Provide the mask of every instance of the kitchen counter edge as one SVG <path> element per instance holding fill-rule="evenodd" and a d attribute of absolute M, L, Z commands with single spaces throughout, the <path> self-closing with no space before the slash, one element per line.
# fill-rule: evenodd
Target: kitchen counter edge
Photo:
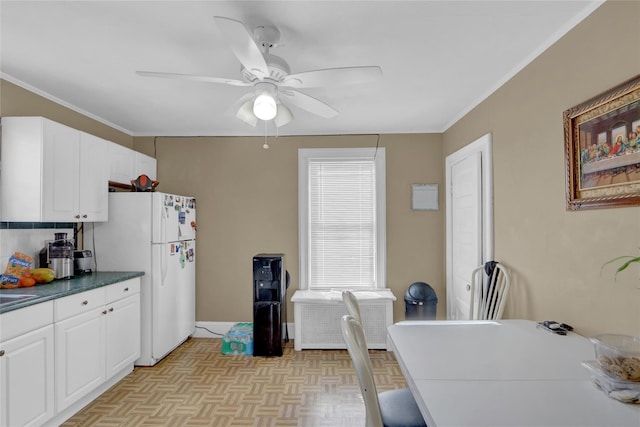
<path fill-rule="evenodd" d="M 31 287 L 26 288 L 0 289 L 0 294 L 7 294 L 34 295 L 35 297 L 4 304 L 0 308 L 0 314 L 23 308 L 51 300 L 121 282 L 127 280 L 143 276 L 145 272 L 96 272 L 94 273 L 78 276 L 72 279 L 62 280 L 55 280 L 48 284 L 41 284 Z"/>

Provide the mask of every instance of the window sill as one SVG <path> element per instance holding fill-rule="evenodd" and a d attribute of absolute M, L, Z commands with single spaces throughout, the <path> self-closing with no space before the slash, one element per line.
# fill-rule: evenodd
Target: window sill
<path fill-rule="evenodd" d="M 334 302 L 342 302 L 342 290 L 330 290 L 324 291 L 312 290 L 296 290 L 291 299 L 292 302 L 321 303 Z M 379 289 L 375 290 L 351 290 L 358 301 L 367 301 L 371 302 L 376 301 L 395 301 L 396 299 L 390 289 Z"/>

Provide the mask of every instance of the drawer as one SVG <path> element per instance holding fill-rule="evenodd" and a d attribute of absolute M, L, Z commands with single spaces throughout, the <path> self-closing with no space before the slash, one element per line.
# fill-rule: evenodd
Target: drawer
<path fill-rule="evenodd" d="M 53 311 L 54 301 L 48 301 L 42 303 L 36 304 L 23 308 L 7 312 L 0 316 L 0 341 L 4 342 L 15 337 L 37 329 L 44 326 L 52 324 L 53 320 Z"/>
<path fill-rule="evenodd" d="M 54 301 L 54 318 L 56 322 L 91 310 L 106 304 L 105 289 L 104 287 L 95 289 L 61 298 Z"/>
<path fill-rule="evenodd" d="M 135 278 L 107 286 L 106 289 L 106 301 L 110 303 L 126 297 L 132 295 L 136 294 L 140 292 L 140 278 Z"/>

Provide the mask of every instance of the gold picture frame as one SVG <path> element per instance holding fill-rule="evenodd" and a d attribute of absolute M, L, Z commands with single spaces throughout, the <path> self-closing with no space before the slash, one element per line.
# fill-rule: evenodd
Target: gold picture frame
<path fill-rule="evenodd" d="M 563 115 L 564 122 L 567 211 L 613 207 L 640 206 L 640 74 L 601 94 L 565 111 Z"/>

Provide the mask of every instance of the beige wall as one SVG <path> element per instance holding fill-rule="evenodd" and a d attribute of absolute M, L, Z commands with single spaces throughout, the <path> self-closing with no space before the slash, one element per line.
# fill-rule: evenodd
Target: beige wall
<path fill-rule="evenodd" d="M 617 281 L 613 280 L 614 267 L 599 271 L 604 262 L 618 255 L 631 254 L 640 255 L 640 208 L 625 208 L 569 212 L 565 211 L 565 175 L 562 112 L 640 73 L 639 36 L 636 30 L 640 21 L 640 2 L 615 2 L 606 3 L 469 114 L 444 133 L 444 156 L 488 132 L 493 135 L 494 167 L 495 256 L 513 269 L 515 286 L 507 307 L 507 316 L 540 320 L 549 319 L 567 322 L 586 335 L 604 331 L 640 335 L 640 283 L 638 266 L 618 275 Z"/>
<path fill-rule="evenodd" d="M 157 153 L 159 190 L 196 196 L 198 209 L 197 320 L 202 321 L 252 321 L 252 256 L 264 252 L 284 252 L 291 277 L 290 297 L 298 286 L 297 149 L 305 148 L 375 146 L 378 136 L 370 136 L 284 137 L 270 140 L 271 149 L 263 150 L 263 138 L 236 138 L 214 137 L 188 138 L 157 138 L 155 149 Z M 444 296 L 443 259 L 444 221 L 443 211 L 411 211 L 411 183 L 441 183 L 443 175 L 441 135 L 418 135 L 381 135 L 380 146 L 386 147 L 387 172 L 387 232 L 388 284 L 398 299 L 394 306 L 395 320 L 404 319 L 404 291 L 414 281 L 424 281 L 432 285 L 438 294 Z M 153 139 L 141 138 L 135 141 L 136 149 L 152 153 Z M 293 321 L 293 308 L 289 303 L 288 320 Z M 439 304 L 439 315 L 445 316 L 444 305 Z M 445 201 L 441 193 L 441 207 Z"/>
<path fill-rule="evenodd" d="M 129 135 L 74 111 L 5 80 L 0 79 L 0 116 L 41 116 L 102 138 L 133 149 L 133 138 Z"/>

